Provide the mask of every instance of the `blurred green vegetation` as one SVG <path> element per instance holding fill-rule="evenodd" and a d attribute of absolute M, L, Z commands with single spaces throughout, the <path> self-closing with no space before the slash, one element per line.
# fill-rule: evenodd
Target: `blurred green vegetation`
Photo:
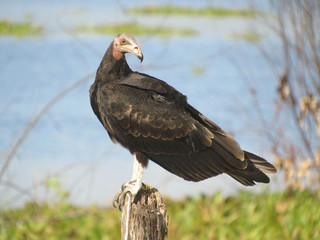
<path fill-rule="evenodd" d="M 126 10 L 130 13 L 139 14 L 160 14 L 183 15 L 194 15 L 220 17 L 238 16 L 241 17 L 251 17 L 255 16 L 260 13 L 256 10 L 250 9 L 237 9 L 219 8 L 215 7 L 197 8 L 186 7 L 170 5 L 157 6 L 153 6 L 149 5 L 151 6 L 137 7 L 131 8 Z"/>
<path fill-rule="evenodd" d="M 17 37 L 23 37 L 31 35 L 40 35 L 42 32 L 43 28 L 40 26 L 35 26 L 29 23 L 13 23 L 6 20 L 0 20 L 0 35 L 9 35 Z"/>
<path fill-rule="evenodd" d="M 241 192 L 236 196 L 224 198 L 220 193 L 209 196 L 204 195 L 176 201 L 166 199 L 169 218 L 169 234 L 166 239 L 243 239 L 320 239 L 320 217 L 319 196 L 309 191 L 270 193 L 266 191 L 257 195 L 247 192 Z M 52 205 L 44 204 L 40 206 L 35 204 L 28 203 L 21 209 L 2 209 L 0 215 L 0 239 L 22 239 L 26 240 L 49 239 L 120 239 L 120 211 L 113 208 L 103 208 L 95 206 L 87 207 L 77 207 L 64 202 Z"/>
<path fill-rule="evenodd" d="M 123 32 L 124 32 L 135 35 L 145 35 L 143 34 L 158 35 L 164 36 L 173 35 L 191 35 L 195 34 L 195 31 L 191 29 L 177 29 L 165 27 L 150 27 L 135 23 L 125 23 L 123 24 L 111 25 L 107 25 L 85 26 L 81 26 L 76 29 L 79 32 L 85 32 L 103 34 L 117 34 Z"/>
<path fill-rule="evenodd" d="M 201 66 L 196 66 L 192 67 L 191 71 L 193 75 L 195 75 L 199 76 L 205 74 L 207 70 L 205 67 Z"/>
<path fill-rule="evenodd" d="M 248 42 L 254 43 L 258 43 L 262 41 L 263 40 L 263 36 L 260 34 L 256 32 L 252 31 L 246 31 L 248 32 L 240 33 L 233 33 L 231 37 L 234 39 L 239 40 L 244 40 Z"/>

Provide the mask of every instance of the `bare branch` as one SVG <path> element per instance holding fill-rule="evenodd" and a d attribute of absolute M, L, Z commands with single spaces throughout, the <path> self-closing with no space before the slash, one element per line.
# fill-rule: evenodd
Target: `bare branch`
<path fill-rule="evenodd" d="M 62 98 L 74 89 L 80 86 L 86 82 L 94 76 L 94 73 L 90 73 L 90 74 L 72 84 L 63 90 L 57 95 L 48 102 L 30 121 L 27 125 L 14 145 L 8 155 L 4 163 L 1 168 L 0 173 L 0 183 L 3 176 L 13 157 L 20 146 L 26 138 L 28 135 L 30 131 L 38 122 L 45 113 L 56 103 Z"/>

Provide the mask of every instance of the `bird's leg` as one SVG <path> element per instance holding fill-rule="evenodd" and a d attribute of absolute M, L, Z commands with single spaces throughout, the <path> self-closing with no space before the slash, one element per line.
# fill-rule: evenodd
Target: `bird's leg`
<path fill-rule="evenodd" d="M 137 157 L 135 153 L 134 156 L 134 161 L 133 172 L 131 180 L 128 182 L 123 184 L 120 191 L 116 196 L 113 202 L 113 206 L 120 209 L 123 205 L 126 197 L 126 195 L 128 192 L 131 196 L 130 195 L 131 202 L 133 202 L 135 198 L 135 197 L 141 188 L 142 186 L 142 180 L 144 169 L 144 165 L 137 160 Z"/>
<path fill-rule="evenodd" d="M 130 181 L 122 185 L 122 191 L 130 192 L 132 196 L 132 200 L 133 202 L 134 198 L 137 194 L 141 188 L 142 184 L 142 179 L 144 170 L 144 166 L 137 160 L 136 154 L 134 154 L 134 161 L 133 172 L 132 177 Z"/>

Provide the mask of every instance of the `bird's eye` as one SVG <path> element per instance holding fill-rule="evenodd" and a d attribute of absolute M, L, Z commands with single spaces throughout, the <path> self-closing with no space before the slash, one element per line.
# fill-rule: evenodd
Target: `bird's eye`
<path fill-rule="evenodd" d="M 124 40 L 123 38 L 121 41 L 121 44 L 125 44 L 126 42 L 125 38 Z"/>

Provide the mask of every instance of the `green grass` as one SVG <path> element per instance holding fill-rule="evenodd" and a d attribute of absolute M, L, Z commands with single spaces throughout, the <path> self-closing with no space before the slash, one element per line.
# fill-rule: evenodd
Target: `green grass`
<path fill-rule="evenodd" d="M 243 17 L 252 17 L 257 15 L 259 11 L 248 9 L 238 9 L 216 8 L 214 7 L 198 8 L 185 7 L 169 5 L 164 5 L 162 6 L 154 6 L 136 7 L 128 9 L 126 10 L 130 13 L 139 14 L 157 14 L 180 15 L 197 15 L 202 16 L 225 17 L 236 16 Z"/>
<path fill-rule="evenodd" d="M 307 239 L 320 239 L 320 209 L 319 205 L 320 199 L 316 194 L 306 191 L 301 192 L 293 192 L 271 193 L 266 192 L 256 195 L 244 191 L 233 197 L 223 198 L 220 193 L 212 196 L 199 196 L 178 201 L 166 200 L 169 217 L 169 234 L 167 239 L 182 239 L 186 240 L 197 239 L 238 239 L 242 240 L 271 239 Z M 0 211 L 0 239 L 23 239 L 27 240 L 54 239 L 120 239 L 120 211 L 112 208 L 105 209 L 93 206 L 84 208 L 70 205 L 66 203 L 61 203 L 50 207 L 46 204 L 39 206 L 32 204 L 26 204 L 24 208 L 18 209 L 8 209 Z"/>
<path fill-rule="evenodd" d="M 262 35 L 257 33 L 253 31 L 246 31 L 248 32 L 240 33 L 236 33 L 232 34 L 231 38 L 238 40 L 244 40 L 248 42 L 254 43 L 258 43 L 258 42 L 262 41 L 263 37 Z"/>
<path fill-rule="evenodd" d="M 79 32 L 85 32 L 101 34 L 117 34 L 121 32 L 125 32 L 130 34 L 139 35 L 148 35 L 146 34 L 155 35 L 167 36 L 172 35 L 191 35 L 196 33 L 193 30 L 189 29 L 178 29 L 162 27 L 150 27 L 142 25 L 135 23 L 125 23 L 127 24 L 112 25 L 108 25 L 86 26 L 82 26 L 77 28 L 78 33 Z"/>
<path fill-rule="evenodd" d="M 199 76 L 205 74 L 207 70 L 205 67 L 201 66 L 193 66 L 191 70 L 192 74 Z"/>
<path fill-rule="evenodd" d="M 0 35 L 9 35 L 17 37 L 23 37 L 33 35 L 40 35 L 42 32 L 42 27 L 38 26 L 35 26 L 29 23 L 13 23 L 6 20 L 0 20 Z"/>

